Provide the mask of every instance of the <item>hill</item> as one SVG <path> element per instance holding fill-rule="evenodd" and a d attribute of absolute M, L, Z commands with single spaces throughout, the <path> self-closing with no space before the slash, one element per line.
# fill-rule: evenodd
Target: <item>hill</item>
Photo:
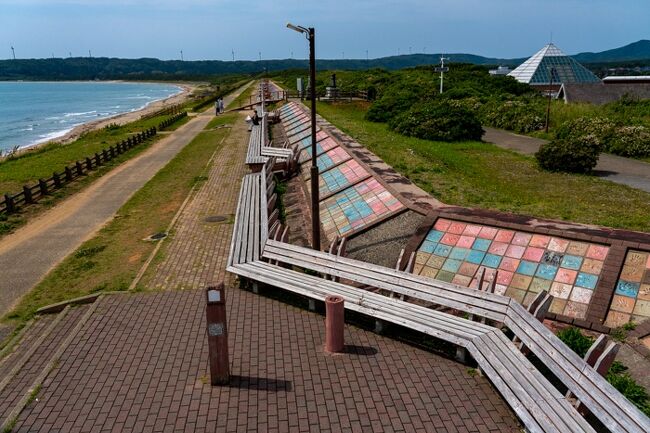
<path fill-rule="evenodd" d="M 306 69 L 308 65 L 307 60 L 286 59 L 253 61 L 223 61 L 213 60 L 191 61 L 164 61 L 152 58 L 131 59 L 109 58 L 79 58 L 29 59 L 7 60 L 0 61 L 0 80 L 107 80 L 112 79 L 165 80 L 204 79 L 214 75 L 231 74 L 258 74 L 264 71 L 278 71 L 292 69 Z M 439 54 L 412 54 L 365 60 L 359 59 L 317 60 L 317 69 L 359 70 L 374 68 L 393 70 L 439 63 Z M 572 56 L 582 63 L 594 63 L 639 62 L 650 65 L 650 41 L 642 40 L 622 47 L 597 53 L 582 53 Z M 517 66 L 526 59 L 499 59 L 464 53 L 450 53 L 444 55 L 456 63 L 468 63 L 480 65 L 502 65 Z"/>

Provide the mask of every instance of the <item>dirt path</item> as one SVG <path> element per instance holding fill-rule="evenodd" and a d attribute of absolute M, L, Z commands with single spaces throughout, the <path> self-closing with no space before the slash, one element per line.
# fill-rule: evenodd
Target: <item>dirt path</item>
<path fill-rule="evenodd" d="M 207 110 L 153 145 L 140 155 L 117 167 L 82 191 L 57 205 L 14 233 L 4 238 L 0 244 L 0 267 L 2 274 L 0 281 L 0 314 L 6 313 L 20 298 L 32 288 L 54 267 L 86 240 L 92 237 L 102 226 L 106 224 L 126 201 L 162 168 L 202 130 L 214 116 L 212 110 Z M 240 94 L 248 84 L 224 99 L 228 102 Z"/>
<path fill-rule="evenodd" d="M 650 164 L 640 161 L 608 154 L 601 154 L 597 165 L 594 170 L 595 175 L 604 179 L 648 192 L 650 192 Z M 533 155 L 546 140 L 525 136 L 498 129 L 484 127 L 485 131 L 483 138 L 484 141 L 493 143 L 500 147 L 513 150 L 528 155 Z"/>

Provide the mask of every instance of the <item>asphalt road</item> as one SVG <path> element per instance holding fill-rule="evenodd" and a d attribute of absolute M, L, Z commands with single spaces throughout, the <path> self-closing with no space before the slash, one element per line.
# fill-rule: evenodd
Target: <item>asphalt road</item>
<path fill-rule="evenodd" d="M 597 165 L 594 170 L 595 175 L 607 180 L 625 185 L 648 192 L 650 192 L 650 164 L 640 161 L 608 154 L 601 154 Z M 493 128 L 484 127 L 485 133 L 483 137 L 484 141 L 496 144 L 497 146 L 513 150 L 524 154 L 533 155 L 546 140 L 525 136 Z"/>
<path fill-rule="evenodd" d="M 110 171 L 82 191 L 65 200 L 4 239 L 0 243 L 0 316 L 10 310 L 24 294 L 30 290 L 52 269 L 109 221 L 121 207 L 136 192 L 201 132 L 213 117 L 213 109 L 208 109 L 162 139 L 141 154 Z M 246 85 L 224 99 L 226 105 L 245 89 Z"/>

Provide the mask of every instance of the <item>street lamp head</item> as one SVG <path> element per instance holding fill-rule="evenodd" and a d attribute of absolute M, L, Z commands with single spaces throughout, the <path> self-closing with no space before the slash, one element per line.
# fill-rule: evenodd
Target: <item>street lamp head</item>
<path fill-rule="evenodd" d="M 290 23 L 287 23 L 286 27 L 297 32 L 307 34 L 309 33 L 309 30 L 305 28 L 300 26 L 296 26 Z"/>

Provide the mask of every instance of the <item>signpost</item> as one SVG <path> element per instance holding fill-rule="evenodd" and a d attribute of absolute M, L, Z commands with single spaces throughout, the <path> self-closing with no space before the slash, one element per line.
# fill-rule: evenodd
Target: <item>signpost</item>
<path fill-rule="evenodd" d="M 207 302 L 206 309 L 207 329 L 209 352 L 210 373 L 212 385 L 224 385 L 228 384 L 230 379 L 229 372 L 229 358 L 228 349 L 225 292 L 224 284 L 221 283 L 217 286 L 212 286 L 207 288 L 206 293 L 206 298 Z"/>

